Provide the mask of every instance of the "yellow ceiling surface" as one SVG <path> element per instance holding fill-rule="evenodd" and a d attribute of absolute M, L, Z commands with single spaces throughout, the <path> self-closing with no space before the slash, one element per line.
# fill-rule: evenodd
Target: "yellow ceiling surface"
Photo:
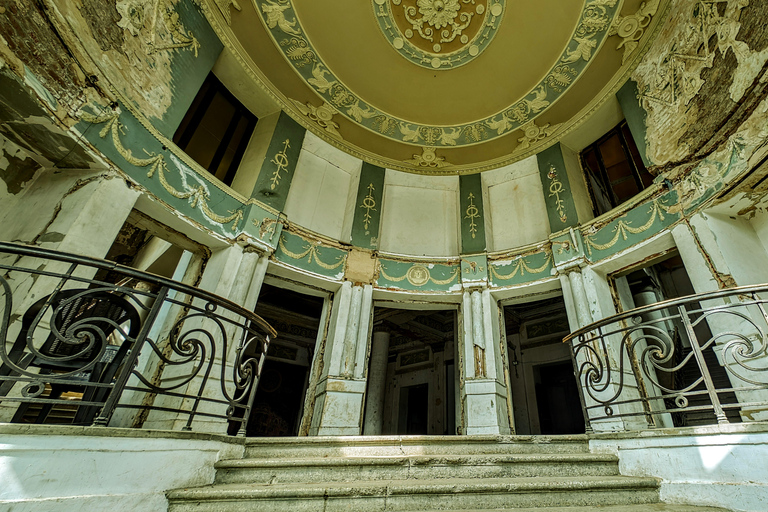
<path fill-rule="evenodd" d="M 297 120 L 334 145 L 375 164 L 404 171 L 437 174 L 470 173 L 507 164 L 546 148 L 585 119 L 597 106 L 622 85 L 665 15 L 667 3 L 660 0 L 356 0 L 253 0 L 232 13 L 230 24 L 219 22 L 216 27 L 259 85 L 264 88 Z"/>

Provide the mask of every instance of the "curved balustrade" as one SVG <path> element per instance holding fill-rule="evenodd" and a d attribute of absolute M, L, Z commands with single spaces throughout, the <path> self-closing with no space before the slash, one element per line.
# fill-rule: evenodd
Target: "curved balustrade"
<path fill-rule="evenodd" d="M 195 420 L 220 423 L 206 429 L 244 434 L 270 339 L 277 334 L 265 320 L 230 301 L 200 289 L 106 261 L 8 243 L 0 244 L 0 421 L 29 422 L 59 422 L 64 420 L 51 416 L 52 409 L 76 424 L 139 427 L 143 425 L 191 430 Z"/>
<path fill-rule="evenodd" d="M 689 296 L 634 309 L 589 325 L 569 335 L 564 341 L 570 344 L 588 430 L 603 421 L 605 430 L 682 426 L 768 419 L 768 315 L 766 309 L 768 284 L 728 289 L 716 292 Z"/>

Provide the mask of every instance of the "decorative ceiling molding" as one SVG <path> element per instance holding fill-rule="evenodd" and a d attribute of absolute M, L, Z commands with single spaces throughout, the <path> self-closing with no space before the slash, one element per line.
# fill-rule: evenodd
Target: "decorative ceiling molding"
<path fill-rule="evenodd" d="M 412 159 L 406 161 L 406 163 L 422 168 L 443 168 L 452 166 L 445 158 L 436 155 L 434 147 L 424 147 L 421 155 L 414 154 Z"/>
<path fill-rule="evenodd" d="M 231 25 L 231 8 L 234 7 L 237 11 L 241 11 L 242 9 L 237 0 L 215 0 L 215 2 L 227 23 L 229 25 Z"/>
<path fill-rule="evenodd" d="M 651 0 L 642 3 L 636 14 L 617 17 L 608 34 L 609 36 L 616 35 L 622 38 L 621 43 L 617 46 L 617 50 L 623 47 L 624 51 L 622 62 L 622 66 L 637 48 L 640 40 L 644 34 L 646 28 L 650 25 L 652 17 L 657 14 L 660 0 Z"/>
<path fill-rule="evenodd" d="M 469 62 L 481 54 L 489 45 L 495 36 L 504 14 L 506 0 L 372 0 L 377 22 L 385 37 L 399 54 L 416 65 L 431 69 L 443 70 L 456 68 Z"/>
<path fill-rule="evenodd" d="M 295 106 L 301 113 L 327 132 L 340 139 L 344 139 L 338 131 L 339 125 L 333 121 L 333 116 L 338 112 L 330 105 L 324 102 L 321 106 L 317 107 L 308 102 L 304 104 L 297 100 L 291 99 Z"/>
<path fill-rule="evenodd" d="M 389 157 L 331 135 L 298 111 L 293 101 L 285 96 L 271 81 L 264 71 L 257 66 L 229 26 L 213 0 L 201 0 L 200 4 L 205 14 L 221 41 L 231 51 L 234 58 L 257 87 L 303 126 L 331 145 L 353 156 L 378 166 L 394 170 L 424 175 L 458 175 L 473 174 L 502 167 L 527 158 L 545 149 L 580 127 L 613 96 L 633 73 L 664 25 L 664 21 L 669 17 L 671 0 L 662 0 L 659 12 L 653 19 L 645 34 L 637 51 L 634 52 L 621 71 L 614 76 L 592 100 L 568 120 L 564 122 L 553 136 L 531 146 L 526 150 L 467 164 L 454 164 L 449 168 L 419 167 L 407 162 Z M 227 187 L 223 187 L 226 193 L 241 197 Z"/>
<path fill-rule="evenodd" d="M 464 124 L 449 126 L 431 126 L 405 120 L 382 111 L 360 98 L 336 77 L 323 61 L 307 36 L 294 10 L 293 0 L 252 0 L 277 47 L 298 74 L 317 94 L 352 122 L 389 139 L 418 146 L 455 147 L 477 145 L 506 135 L 546 112 L 577 81 L 604 42 L 622 4 L 619 0 L 586 0 L 578 23 L 570 41 L 555 64 L 540 82 L 518 102 L 491 116 Z"/>

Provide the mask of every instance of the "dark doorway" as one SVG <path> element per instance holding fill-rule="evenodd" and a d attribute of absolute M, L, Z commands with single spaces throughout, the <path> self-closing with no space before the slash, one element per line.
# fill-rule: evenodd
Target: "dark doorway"
<path fill-rule="evenodd" d="M 294 435 L 298 428 L 299 414 L 304 396 L 304 386 L 307 374 L 306 367 L 275 361 L 267 361 L 258 390 L 247 431 L 247 436 L 262 436 L 266 437 L 289 436 Z"/>
<path fill-rule="evenodd" d="M 380 377 L 379 381 L 369 380 L 368 385 L 383 389 L 380 413 L 365 417 L 369 424 L 381 425 L 375 431 L 384 435 L 450 435 L 456 433 L 456 409 L 458 389 L 455 360 L 456 311 L 450 310 L 411 310 L 377 307 L 374 312 L 374 331 L 388 333 L 386 370 L 375 372 Z M 371 414 L 368 408 L 365 415 Z"/>
<path fill-rule="evenodd" d="M 510 384 L 512 399 L 515 433 L 525 435 L 583 433 L 585 428 L 578 387 L 573 371 L 572 360 L 569 347 L 561 341 L 571 332 L 563 299 L 559 296 L 541 300 L 505 306 L 504 311 Z"/>
<path fill-rule="evenodd" d="M 399 423 L 397 434 L 414 435 L 424 435 L 428 434 L 429 427 L 428 420 L 428 393 L 429 389 L 428 384 L 420 384 L 422 385 L 409 386 L 401 388 Z"/>
<path fill-rule="evenodd" d="M 535 385 L 541 434 L 548 435 L 571 434 L 585 433 L 584 422 L 572 363 L 570 361 L 549 365 L 545 365 L 534 367 Z"/>
<path fill-rule="evenodd" d="M 254 312 L 269 322 L 278 332 L 277 338 L 270 344 L 262 375 L 248 422 L 246 435 L 270 437 L 298 435 L 304 410 L 304 404 L 324 303 L 324 297 L 313 296 L 264 283 Z"/>

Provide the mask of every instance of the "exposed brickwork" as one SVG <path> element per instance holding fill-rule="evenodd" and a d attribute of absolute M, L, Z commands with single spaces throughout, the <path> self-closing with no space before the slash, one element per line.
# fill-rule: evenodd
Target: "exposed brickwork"
<path fill-rule="evenodd" d="M 38 0 L 15 1 L 11 0 L 0 0 L 0 35 L 8 45 L 10 49 L 29 69 L 49 92 L 66 105 L 75 105 L 82 96 L 85 77 L 79 70 L 75 61 L 48 19 L 47 15 Z"/>
<path fill-rule="evenodd" d="M 121 50 L 124 43 L 124 38 L 123 29 L 117 25 L 120 16 L 115 6 L 115 1 L 95 0 L 82 0 L 82 5 L 80 11 L 90 28 L 92 36 L 96 40 L 103 51 L 107 51 L 111 49 Z"/>

